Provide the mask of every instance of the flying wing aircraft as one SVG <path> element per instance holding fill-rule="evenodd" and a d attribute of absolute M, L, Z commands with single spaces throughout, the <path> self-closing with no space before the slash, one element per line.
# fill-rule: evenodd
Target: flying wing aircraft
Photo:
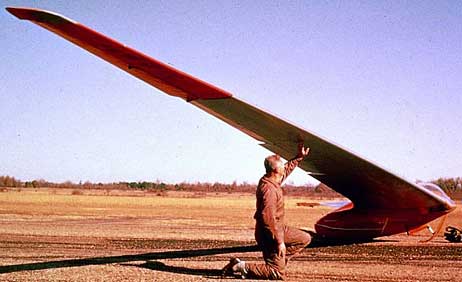
<path fill-rule="evenodd" d="M 455 203 L 435 184 L 414 184 L 331 142 L 320 137 L 309 131 L 291 124 L 267 112 L 261 110 L 238 99 L 230 93 L 183 72 L 120 43 L 81 24 L 57 14 L 43 10 L 27 8 L 5 8 L 12 14 L 21 19 L 30 21 L 64 38 L 136 77 L 172 96 L 178 97 L 223 121 L 259 141 L 263 147 L 287 159 L 295 155 L 298 144 L 303 143 L 311 148 L 309 157 L 300 164 L 301 168 L 320 181 L 351 200 L 348 204 L 320 219 L 315 225 L 317 236 L 332 239 L 368 239 L 421 229 L 429 222 L 447 214 L 455 209 Z"/>

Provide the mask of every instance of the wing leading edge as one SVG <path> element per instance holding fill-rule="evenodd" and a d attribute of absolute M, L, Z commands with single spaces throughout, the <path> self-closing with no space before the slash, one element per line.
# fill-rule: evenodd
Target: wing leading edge
<path fill-rule="evenodd" d="M 166 93 L 183 99 L 261 142 L 263 147 L 288 159 L 294 155 L 298 142 L 303 142 L 311 148 L 310 156 L 299 165 L 307 172 L 312 172 L 314 177 L 351 200 L 357 208 L 372 209 L 409 209 L 418 208 L 441 209 L 452 209 L 451 204 L 425 189 L 391 173 L 384 169 L 315 134 L 294 125 L 244 102 L 234 97 L 230 93 L 167 65 L 76 22 L 54 13 L 42 10 L 26 8 L 6 8 L 11 13 L 22 20 L 29 20 L 77 45 Z"/>

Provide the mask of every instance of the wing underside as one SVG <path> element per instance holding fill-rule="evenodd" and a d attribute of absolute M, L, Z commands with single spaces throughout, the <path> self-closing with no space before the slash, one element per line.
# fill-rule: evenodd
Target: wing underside
<path fill-rule="evenodd" d="M 359 208 L 392 209 L 431 208 L 446 204 L 424 189 L 401 178 L 317 135 L 294 125 L 244 102 L 234 97 L 228 92 L 169 66 L 78 23 L 56 14 L 41 10 L 26 8 L 6 8 L 9 12 L 22 19 L 31 21 L 66 39 L 166 93 L 183 99 L 261 142 L 263 147 L 288 159 L 296 153 L 297 143 L 302 142 L 311 148 L 310 156 L 300 164 L 301 168 L 310 173 L 317 179 L 348 198 Z"/>

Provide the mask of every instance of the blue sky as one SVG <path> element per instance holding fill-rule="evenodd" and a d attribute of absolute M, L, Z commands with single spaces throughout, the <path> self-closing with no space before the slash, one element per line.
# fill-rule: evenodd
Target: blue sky
<path fill-rule="evenodd" d="M 62 14 L 171 65 L 231 92 L 237 97 L 318 134 L 410 180 L 462 176 L 462 20 L 462 4 L 457 1 L 342 1 L 336 2 L 310 1 L 117 1 L 5 1 L 3 6 L 21 6 L 42 8 Z M 249 137 L 181 100 L 164 94 L 49 32 L 28 22 L 20 21 L 4 11 L 0 13 L 2 62 L 0 70 L 0 175 L 11 175 L 24 180 L 42 178 L 53 181 L 146 181 L 257 182 L 263 171 L 263 158 L 270 153 Z M 290 180 L 298 184 L 307 183 L 310 179 L 299 169 Z"/>

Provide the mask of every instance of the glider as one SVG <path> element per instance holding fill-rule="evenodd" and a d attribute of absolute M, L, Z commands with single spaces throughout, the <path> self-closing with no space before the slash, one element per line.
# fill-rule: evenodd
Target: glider
<path fill-rule="evenodd" d="M 228 92 L 194 77 L 120 43 L 81 24 L 55 13 L 37 9 L 12 7 L 6 9 L 17 18 L 30 21 L 62 37 L 162 91 L 172 96 L 178 97 L 223 121 L 259 141 L 263 147 L 287 159 L 296 154 L 297 144 L 304 143 L 310 147 L 310 156 L 299 165 L 304 170 L 320 181 L 352 201 L 348 204 L 320 219 L 315 225 L 316 234 L 322 238 L 347 240 L 368 239 L 423 229 L 429 222 L 445 215 L 455 209 L 456 205 L 439 187 L 433 184 L 414 184 L 331 142 L 322 138 L 307 130 L 300 128 L 240 100 Z"/>

